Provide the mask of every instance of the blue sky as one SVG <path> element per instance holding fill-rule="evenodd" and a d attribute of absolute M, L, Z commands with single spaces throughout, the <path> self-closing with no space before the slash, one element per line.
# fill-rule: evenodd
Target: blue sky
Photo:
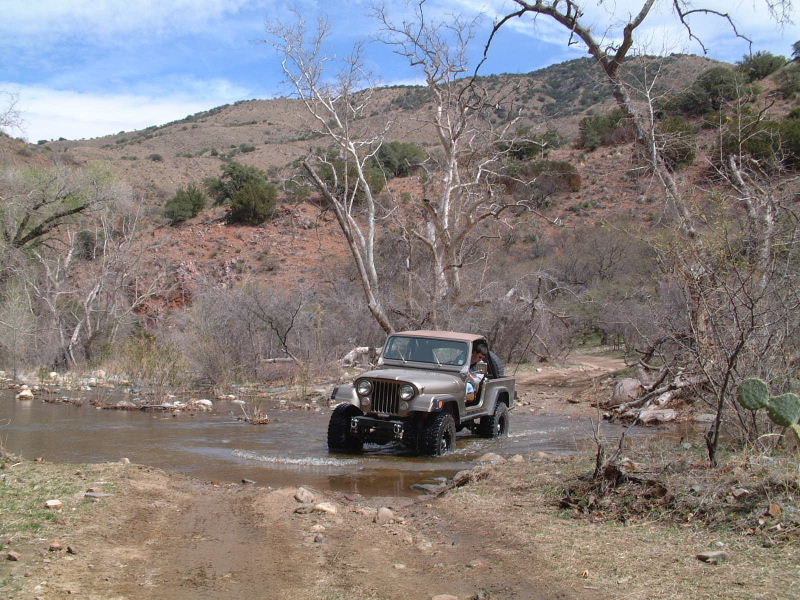
<path fill-rule="evenodd" d="M 417 82 L 419 75 L 376 40 L 380 26 L 369 16 L 373 2 L 357 0 L 327 1 L 301 0 L 277 2 L 272 0 L 0 0 L 0 91 L 13 93 L 22 122 L 21 128 L 7 132 L 27 139 L 86 138 L 162 124 L 205 109 L 239 100 L 289 95 L 291 89 L 283 82 L 279 60 L 269 45 L 263 43 L 266 24 L 291 20 L 290 7 L 305 13 L 312 20 L 325 15 L 331 23 L 330 52 L 343 56 L 358 40 L 367 40 L 365 56 L 373 72 L 385 84 Z M 513 22 L 498 38 L 482 73 L 524 72 L 585 55 L 580 47 L 567 47 L 565 34 L 546 20 L 527 18 Z M 754 40 L 753 48 L 790 56 L 792 43 L 800 39 L 800 12 L 793 8 L 793 23 L 780 28 L 769 16 L 764 0 L 708 0 L 701 5 L 730 12 L 742 32 Z M 640 51 L 653 54 L 677 52 L 702 52 L 671 15 L 669 0 L 658 0 L 657 8 L 640 31 Z M 479 18 L 475 54 L 490 30 L 492 19 L 514 5 L 510 0 L 427 0 L 426 11 L 431 18 L 448 18 L 454 14 Z M 749 50 L 745 42 L 735 39 L 724 20 L 699 17 L 693 20 L 694 32 L 706 42 L 709 57 L 735 62 Z M 615 24 L 640 6 L 638 1 L 585 2 L 587 17 L 613 41 Z M 395 19 L 412 13 L 403 0 L 386 3 Z"/>

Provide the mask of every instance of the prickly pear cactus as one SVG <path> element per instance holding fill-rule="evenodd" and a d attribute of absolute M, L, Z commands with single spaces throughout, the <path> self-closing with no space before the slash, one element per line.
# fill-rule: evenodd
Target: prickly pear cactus
<path fill-rule="evenodd" d="M 795 437 L 795 442 L 799 447 L 800 445 L 800 424 L 795 424 L 790 427 L 790 429 Z"/>
<path fill-rule="evenodd" d="M 800 421 L 800 396 L 793 393 L 786 393 L 771 398 L 767 407 L 770 419 L 777 424 L 786 427 L 791 427 Z"/>
<path fill-rule="evenodd" d="M 750 378 L 742 381 L 737 388 L 737 401 L 744 407 L 750 410 L 754 411 L 768 406 L 770 402 L 770 396 L 768 387 L 766 383 L 760 379 L 756 378 Z"/>

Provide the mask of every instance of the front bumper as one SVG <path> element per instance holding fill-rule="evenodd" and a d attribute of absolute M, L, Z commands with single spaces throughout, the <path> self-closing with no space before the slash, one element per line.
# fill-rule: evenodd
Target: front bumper
<path fill-rule="evenodd" d="M 385 443 L 393 441 L 401 441 L 405 439 L 408 433 L 406 423 L 401 420 L 392 420 L 380 419 L 364 416 L 353 416 L 350 422 L 350 434 L 364 441 L 380 443 Z"/>

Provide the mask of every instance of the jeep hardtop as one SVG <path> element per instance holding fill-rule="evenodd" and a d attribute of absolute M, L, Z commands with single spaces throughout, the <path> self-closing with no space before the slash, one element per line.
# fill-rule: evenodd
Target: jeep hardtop
<path fill-rule="evenodd" d="M 467 428 L 479 436 L 489 438 L 508 434 L 510 411 L 515 405 L 515 379 L 504 375 L 503 364 L 491 350 L 485 361 L 481 361 L 473 368 L 484 375 L 474 392 L 468 387 L 470 360 L 473 350 L 480 344 L 488 345 L 485 336 L 447 331 L 418 330 L 394 333 L 387 338 L 375 369 L 357 375 L 352 384 L 336 386 L 331 395 L 332 402 L 338 402 L 330 418 L 327 438 L 329 450 L 333 452 L 360 452 L 365 442 L 383 444 L 398 441 L 417 454 L 441 455 L 453 448 L 457 431 Z"/>

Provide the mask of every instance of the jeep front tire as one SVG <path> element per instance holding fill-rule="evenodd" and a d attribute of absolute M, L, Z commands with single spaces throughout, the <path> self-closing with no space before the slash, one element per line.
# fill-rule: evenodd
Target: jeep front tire
<path fill-rule="evenodd" d="M 334 452 L 339 452 L 360 453 L 363 449 L 363 444 L 361 440 L 351 434 L 350 427 L 351 418 L 362 414 L 358 408 L 350 404 L 341 404 L 334 409 L 329 422 L 327 434 L 327 440 L 329 451 Z"/>
<path fill-rule="evenodd" d="M 419 442 L 419 454 L 434 456 L 440 456 L 451 450 L 455 447 L 456 428 L 453 416 L 448 412 L 436 414 L 422 429 Z"/>

